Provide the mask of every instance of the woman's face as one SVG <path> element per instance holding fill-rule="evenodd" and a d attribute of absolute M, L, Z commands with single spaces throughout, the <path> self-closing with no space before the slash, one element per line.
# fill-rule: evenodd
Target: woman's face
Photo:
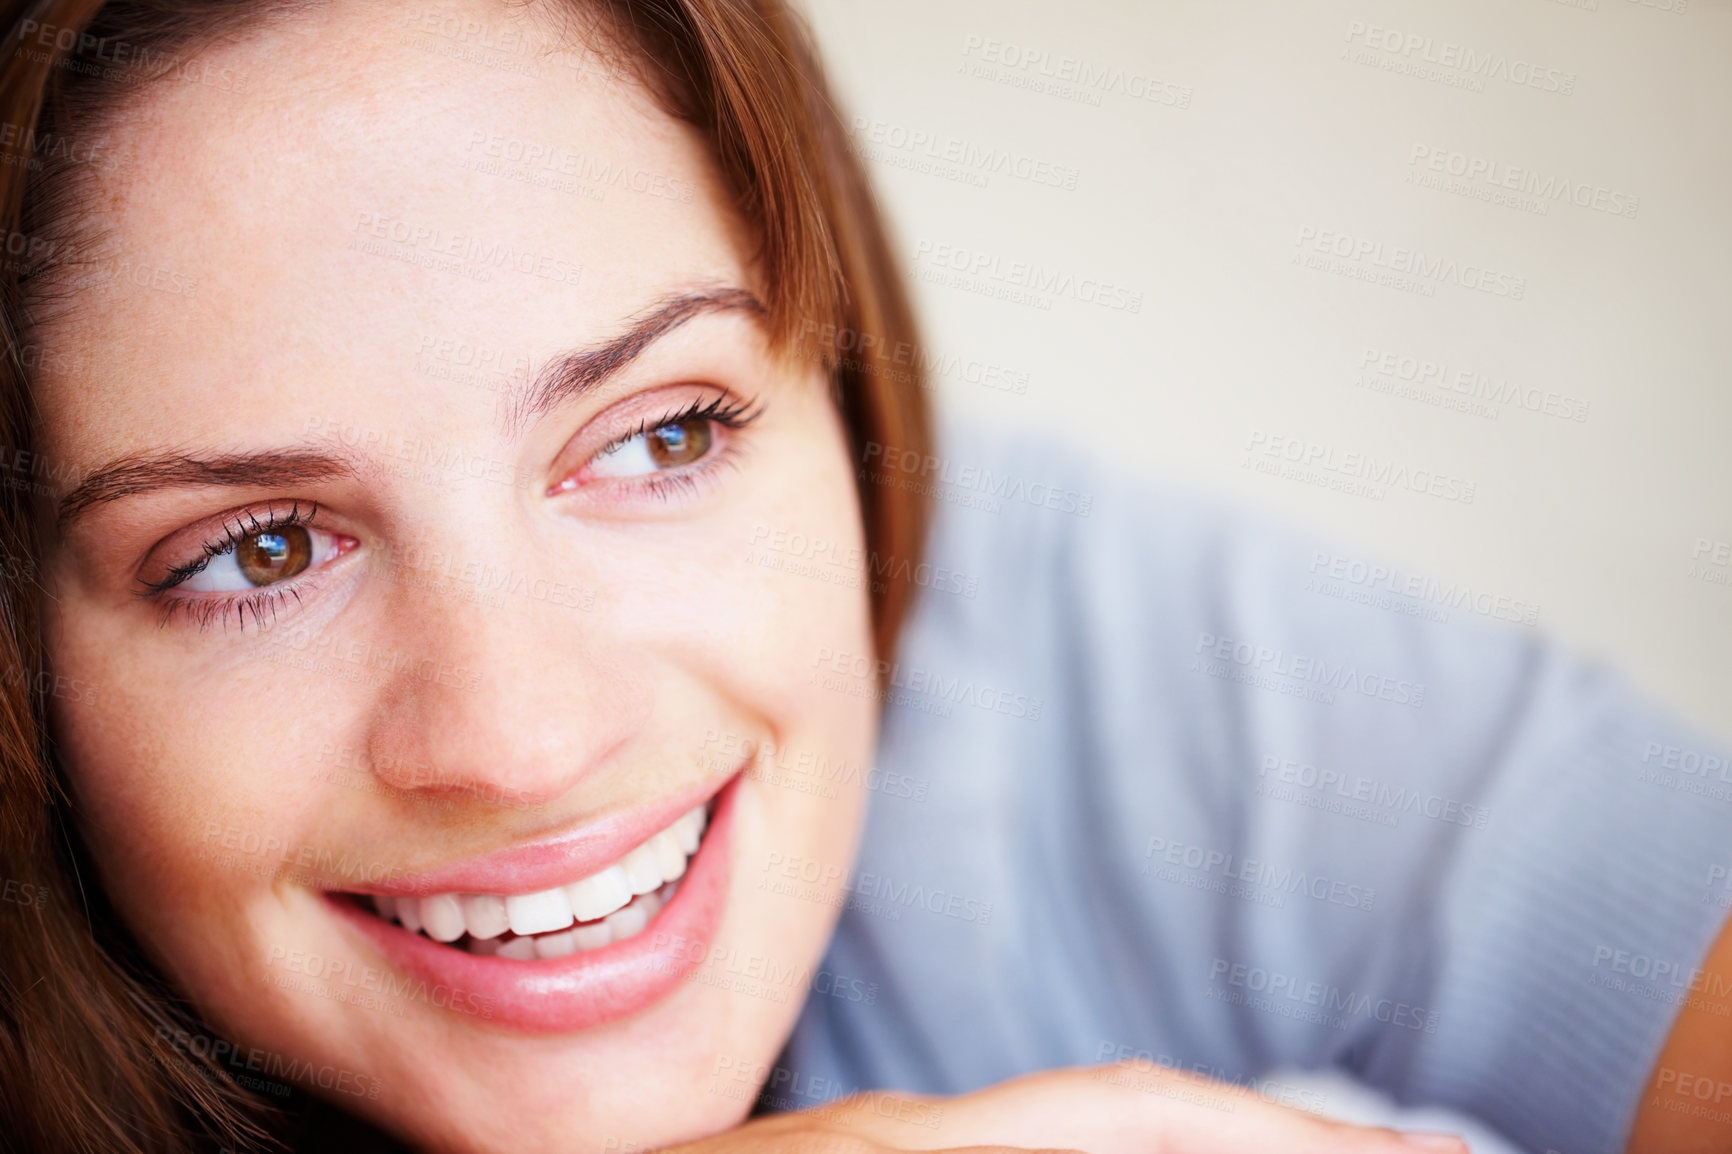
<path fill-rule="evenodd" d="M 56 690 L 52 722 L 103 884 L 130 929 L 227 1041 L 261 1052 L 238 1072 L 304 1086 L 438 1148 L 550 1150 L 657 1143 L 717 1130 L 747 1112 L 733 1072 L 771 1062 L 814 978 L 858 833 L 875 716 L 869 689 L 839 694 L 809 680 L 823 654 L 870 652 L 865 590 L 764 565 L 755 546 L 790 532 L 856 549 L 863 543 L 846 437 L 818 369 L 774 355 L 753 308 L 758 276 L 700 140 L 588 55 L 544 55 L 552 34 L 518 9 L 472 0 L 440 10 L 338 3 L 251 34 L 138 96 L 116 125 L 90 205 L 107 245 L 41 340 L 44 356 L 39 458 L 56 491 L 45 515 L 45 630 Z M 779 763 L 839 768 L 817 789 L 742 771 L 769 742 Z M 816 880 L 793 897 L 761 883 L 793 862 Z"/>

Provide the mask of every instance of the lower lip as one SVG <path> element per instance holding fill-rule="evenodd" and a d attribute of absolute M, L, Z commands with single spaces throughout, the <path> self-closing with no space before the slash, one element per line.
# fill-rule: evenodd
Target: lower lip
<path fill-rule="evenodd" d="M 347 897 L 328 895 L 328 905 L 381 949 L 396 969 L 426 986 L 412 990 L 413 997 L 480 1021 L 528 1034 L 560 1034 L 588 1029 L 633 1015 L 665 997 L 698 967 L 722 919 L 731 869 L 730 841 L 736 778 L 720 792 L 707 831 L 674 896 L 639 934 L 626 941 L 556 959 L 520 961 L 470 954 L 461 948 L 443 945 L 361 909 Z"/>

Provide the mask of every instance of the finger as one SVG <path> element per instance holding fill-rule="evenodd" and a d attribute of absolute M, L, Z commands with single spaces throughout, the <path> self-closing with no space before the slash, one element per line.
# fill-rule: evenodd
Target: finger
<path fill-rule="evenodd" d="M 1219 1082 L 1171 1070 L 1139 1071 L 1134 1078 L 1113 1067 L 1048 1072 L 1012 1080 L 945 1103 L 944 1128 L 957 1137 L 967 1133 L 972 1141 L 1024 1141 L 1032 1144 L 1085 1146 L 1096 1154 L 1140 1154 L 1157 1147 L 1168 1154 L 1264 1154 L 1275 1149 L 1287 1154 L 1416 1154 L 1423 1149 L 1441 1154 L 1466 1154 L 1465 1146 L 1451 1135 L 1406 1135 L 1387 1128 L 1366 1127 L 1319 1117 L 1265 1101 L 1242 1085 Z"/>
<path fill-rule="evenodd" d="M 1276 1148 L 1288 1154 L 1454 1154 L 1470 1154 L 1466 1142 L 1457 1136 L 1430 1132 L 1405 1132 L 1385 1127 L 1369 1127 L 1335 1120 L 1318 1118 L 1279 1108 L 1277 1112 L 1248 1115 L 1226 1122 L 1195 1116 L 1173 1121 L 1168 1149 L 1173 1154 L 1256 1154 Z"/>
<path fill-rule="evenodd" d="M 1072 1148 L 1057 1148 L 1047 1147 L 1041 1148 L 1011 1147 L 999 1145 L 952 1147 L 931 1154 L 1089 1154 L 1089 1152 Z"/>
<path fill-rule="evenodd" d="M 954 1145 L 942 1151 L 935 1151 L 934 1154 L 1088 1154 L 1088 1151 L 1077 1151 L 1068 1146 L 1061 1149 L 1055 1145 L 1044 1145 L 1035 1149 L 1026 1145 Z"/>
<path fill-rule="evenodd" d="M 1426 1131 L 1397 1131 L 1404 1143 L 1413 1149 L 1437 1152 L 1437 1154 L 1470 1154 L 1470 1149 L 1465 1139 L 1459 1135 L 1449 1133 Z"/>

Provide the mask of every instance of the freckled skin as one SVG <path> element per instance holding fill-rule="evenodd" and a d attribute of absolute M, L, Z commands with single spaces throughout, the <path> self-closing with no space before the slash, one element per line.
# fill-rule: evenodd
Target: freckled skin
<path fill-rule="evenodd" d="M 765 525 L 864 547 L 846 437 L 817 370 L 772 352 L 750 315 L 722 312 L 688 321 L 596 393 L 566 402 L 513 437 L 500 429 L 503 375 L 461 366 L 448 340 L 530 365 L 608 340 L 667 294 L 717 286 L 756 288 L 756 270 L 700 141 L 624 84 L 549 66 L 540 77 L 455 60 L 408 36 L 399 7 L 334 3 L 207 52 L 211 65 L 247 77 L 243 94 L 189 82 L 158 85 L 114 129 L 119 162 L 92 198 L 120 253 L 182 280 L 94 282 L 40 340 L 79 351 L 41 381 L 42 454 L 80 476 L 126 454 L 341 446 L 364 460 L 356 475 L 308 483 L 162 490 L 95 507 L 45 550 L 45 633 L 54 673 L 93 688 L 55 700 L 51 719 L 103 885 L 148 952 L 225 1036 L 301 1061 L 351 1071 L 378 1096 L 328 1095 L 438 1150 L 571 1150 L 573 1134 L 649 1146 L 711 1133 L 742 1119 L 750 1103 L 712 1086 L 717 1066 L 772 1063 L 805 994 L 802 985 L 755 997 L 694 980 L 638 1014 L 582 1033 L 529 1037 L 412 996 L 365 1007 L 279 985 L 289 950 L 356 968 L 386 966 L 383 954 L 331 914 L 319 892 L 355 884 L 344 868 L 404 872 L 446 865 L 724 781 L 748 739 L 858 765 L 871 759 L 873 700 L 810 683 L 819 651 L 871 652 L 866 591 L 748 563 L 753 534 Z M 837 908 L 756 888 L 770 855 L 851 862 L 865 805 L 858 780 L 825 799 L 748 778 L 740 783 L 732 878 L 716 949 L 769 959 L 779 973 L 815 969 Z M 163 616 L 137 585 L 189 560 L 237 512 L 316 504 L 326 547 L 295 596 L 246 617 Z M 717 394 L 761 404 L 758 420 L 715 436 L 728 455 L 691 484 L 650 496 L 627 482 L 548 494 L 590 449 Z M 666 178 L 645 193 L 611 184 L 599 199 L 476 166 L 472 140 L 547 141 Z M 548 38 L 522 9 L 462 0 L 454 14 Z"/>

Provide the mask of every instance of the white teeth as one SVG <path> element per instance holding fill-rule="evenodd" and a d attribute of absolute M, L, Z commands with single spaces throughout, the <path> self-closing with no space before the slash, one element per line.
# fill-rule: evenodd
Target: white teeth
<path fill-rule="evenodd" d="M 505 902 L 511 930 L 520 937 L 564 929 L 574 922 L 574 914 L 562 887 L 531 894 L 506 896 Z"/>
<path fill-rule="evenodd" d="M 566 895 L 575 917 L 580 921 L 588 922 L 604 917 L 627 904 L 634 895 L 624 870 L 617 864 L 601 872 L 566 886 Z"/>
<path fill-rule="evenodd" d="M 639 905 L 635 903 L 608 916 L 603 923 L 609 929 L 613 941 L 618 942 L 626 940 L 638 934 L 647 923 L 648 918 Z"/>
<path fill-rule="evenodd" d="M 427 935 L 436 941 L 444 943 L 452 942 L 463 936 L 466 929 L 465 916 L 456 894 L 440 894 L 421 900 L 421 915 Z"/>
<path fill-rule="evenodd" d="M 680 849 L 677 838 L 672 831 L 668 830 L 656 835 L 648 844 L 653 847 L 657 859 L 658 871 L 663 882 L 674 880 L 684 875 L 687 864 L 687 855 Z"/>
<path fill-rule="evenodd" d="M 513 895 L 444 893 L 423 898 L 372 896 L 372 905 L 379 915 L 442 943 L 460 942 L 471 954 L 524 960 L 564 957 L 635 937 L 672 897 L 688 867 L 688 858 L 698 850 L 708 817 L 703 806 L 698 806 L 603 870 L 569 884 L 531 894 Z"/>
<path fill-rule="evenodd" d="M 546 934 L 534 939 L 536 958 L 547 959 L 568 956 L 576 952 L 575 929 L 558 933 Z"/>
<path fill-rule="evenodd" d="M 663 880 L 658 859 L 652 840 L 629 851 L 620 863 L 625 872 L 630 887 L 635 895 L 647 893 L 659 887 Z"/>
<path fill-rule="evenodd" d="M 616 941 L 626 940 L 640 933 L 672 897 L 677 887 L 670 885 L 665 890 L 636 897 L 628 908 L 615 912 L 604 920 L 576 924 L 564 931 L 528 937 L 514 937 L 508 941 L 498 938 L 481 940 L 471 939 L 467 944 L 468 953 L 484 956 L 500 956 L 515 960 L 554 959 L 602 948 Z"/>
<path fill-rule="evenodd" d="M 500 946 L 496 953 L 496 956 L 522 961 L 534 960 L 536 956 L 536 951 L 534 939 L 526 937 L 514 938 Z"/>
<path fill-rule="evenodd" d="M 490 894 L 462 895 L 461 905 L 468 932 L 474 939 L 485 940 L 497 938 L 511 928 L 505 899 L 498 895 Z"/>
<path fill-rule="evenodd" d="M 689 856 L 696 852 L 705 823 L 706 812 L 701 805 L 686 814 L 671 828 L 681 852 Z"/>
<path fill-rule="evenodd" d="M 577 950 L 584 951 L 595 949 L 609 944 L 613 941 L 611 929 L 605 922 L 596 922 L 591 924 L 574 926 L 572 932 Z"/>

